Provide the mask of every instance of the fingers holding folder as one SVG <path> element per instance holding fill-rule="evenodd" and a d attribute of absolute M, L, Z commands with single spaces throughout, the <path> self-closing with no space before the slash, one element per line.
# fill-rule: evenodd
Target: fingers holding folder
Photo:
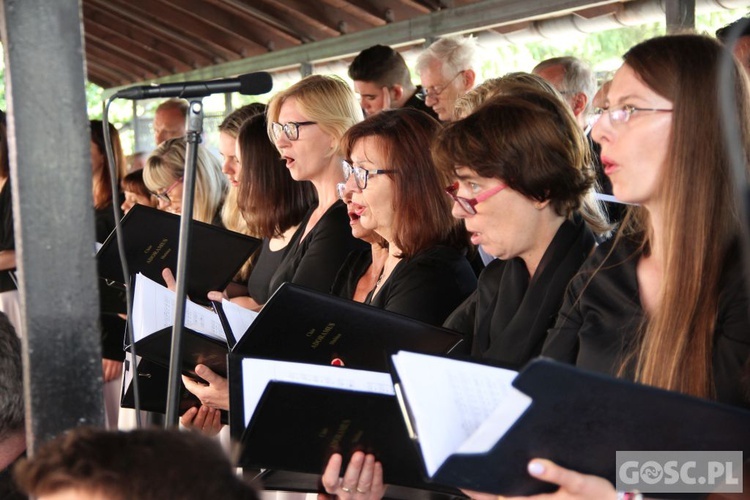
<path fill-rule="evenodd" d="M 208 407 L 223 410 L 229 410 L 229 391 L 227 379 L 219 375 L 206 366 L 200 364 L 195 367 L 196 374 L 206 381 L 206 385 L 183 375 L 182 379 L 185 386 L 190 392 L 200 399 L 201 403 Z"/>
<path fill-rule="evenodd" d="M 341 454 L 335 453 L 330 458 L 322 477 L 322 483 L 327 493 L 341 500 L 355 499 L 360 500 L 376 500 L 383 497 L 386 488 L 383 482 L 383 466 L 375 460 L 374 455 L 361 452 L 354 452 L 344 474 L 343 478 L 339 477 L 342 465 L 343 459 Z M 320 494 L 317 499 L 326 500 L 332 497 L 328 495 Z"/>

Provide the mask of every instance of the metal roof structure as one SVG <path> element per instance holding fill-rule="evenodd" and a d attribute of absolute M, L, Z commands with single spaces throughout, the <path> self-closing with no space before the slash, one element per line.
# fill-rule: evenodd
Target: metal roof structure
<path fill-rule="evenodd" d="M 530 29 L 541 20 L 567 18 L 584 24 L 591 19 L 615 18 L 626 9 L 627 2 L 606 0 L 220 0 L 82 0 L 88 80 L 106 89 L 144 82 L 158 82 L 226 77 L 252 71 L 279 71 L 353 55 L 370 46 L 379 43 L 408 48 L 442 35 L 473 32 L 482 35 L 500 36 Z M 639 0 L 630 3 L 655 3 Z M 747 3 L 729 0 L 732 4 Z"/>

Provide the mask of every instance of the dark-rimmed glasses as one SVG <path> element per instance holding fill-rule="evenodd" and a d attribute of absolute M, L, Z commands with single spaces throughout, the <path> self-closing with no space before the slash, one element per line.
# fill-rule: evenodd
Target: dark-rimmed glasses
<path fill-rule="evenodd" d="M 465 69 L 457 73 L 451 80 L 446 83 L 442 85 L 438 85 L 427 88 L 422 88 L 419 92 L 415 93 L 417 98 L 424 101 L 428 97 L 436 98 L 438 96 L 442 94 L 445 90 L 457 77 L 465 72 Z"/>
<path fill-rule="evenodd" d="M 390 174 L 397 173 L 397 171 L 388 169 L 368 170 L 358 166 L 354 166 L 346 160 L 342 160 L 342 165 L 344 177 L 344 182 L 348 181 L 349 177 L 354 174 L 355 183 L 360 190 L 363 190 L 367 188 L 368 177 L 381 174 Z"/>
<path fill-rule="evenodd" d="M 161 193 L 152 192 L 151 194 L 155 197 L 160 201 L 168 205 L 173 201 L 170 199 L 169 194 L 177 185 L 183 182 L 183 177 L 181 177 L 178 179 Z"/>
<path fill-rule="evenodd" d="M 607 107 L 603 108 L 595 108 L 593 112 L 594 123 L 599 120 L 604 113 L 608 113 L 611 124 L 617 125 L 625 123 L 629 121 L 633 113 L 638 112 L 672 112 L 672 109 L 650 108 L 640 108 L 630 105 L 625 105 L 614 108 Z"/>
<path fill-rule="evenodd" d="M 445 188 L 446 193 L 466 212 L 471 215 L 476 215 L 477 211 L 475 210 L 476 205 L 486 200 L 492 196 L 498 193 L 508 186 L 504 184 L 501 184 L 493 188 L 491 188 L 471 199 L 458 196 L 457 194 L 459 187 L 459 183 L 457 182 Z"/>
<path fill-rule="evenodd" d="M 299 139 L 299 128 L 308 125 L 316 124 L 318 123 L 313 121 L 295 122 L 292 121 L 282 124 L 278 122 L 272 122 L 272 132 L 274 140 L 278 140 L 282 132 L 282 131 L 290 141 L 295 141 Z"/>

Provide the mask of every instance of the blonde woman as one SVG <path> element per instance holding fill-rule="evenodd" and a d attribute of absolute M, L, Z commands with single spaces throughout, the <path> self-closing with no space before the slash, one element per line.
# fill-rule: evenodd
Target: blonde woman
<path fill-rule="evenodd" d="M 158 198 L 158 209 L 180 215 L 182 208 L 186 140 L 182 137 L 163 141 L 148 158 L 144 170 L 144 181 L 148 189 Z M 196 168 L 193 218 L 198 221 L 220 225 L 220 212 L 226 190 L 226 181 L 222 173 L 220 162 L 202 146 L 198 146 L 198 156 Z"/>

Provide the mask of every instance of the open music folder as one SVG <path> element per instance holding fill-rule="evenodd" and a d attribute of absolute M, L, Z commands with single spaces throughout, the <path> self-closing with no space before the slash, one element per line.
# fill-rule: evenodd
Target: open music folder
<path fill-rule="evenodd" d="M 573 470 L 614 480 L 616 451 L 642 450 L 700 451 L 735 450 L 750 454 L 750 411 L 618 379 L 544 359 L 535 360 L 518 372 L 482 363 L 402 351 L 393 356 L 391 377 L 376 372 L 373 380 L 346 368 L 232 357 L 230 364 L 231 425 L 245 425 L 241 436 L 244 465 L 320 474 L 331 452 L 341 452 L 346 460 L 356 450 L 371 452 L 383 463 L 386 482 L 440 491 L 462 488 L 510 496 L 553 492 L 556 487 L 531 477 L 525 469 L 531 458 L 546 458 Z"/>

